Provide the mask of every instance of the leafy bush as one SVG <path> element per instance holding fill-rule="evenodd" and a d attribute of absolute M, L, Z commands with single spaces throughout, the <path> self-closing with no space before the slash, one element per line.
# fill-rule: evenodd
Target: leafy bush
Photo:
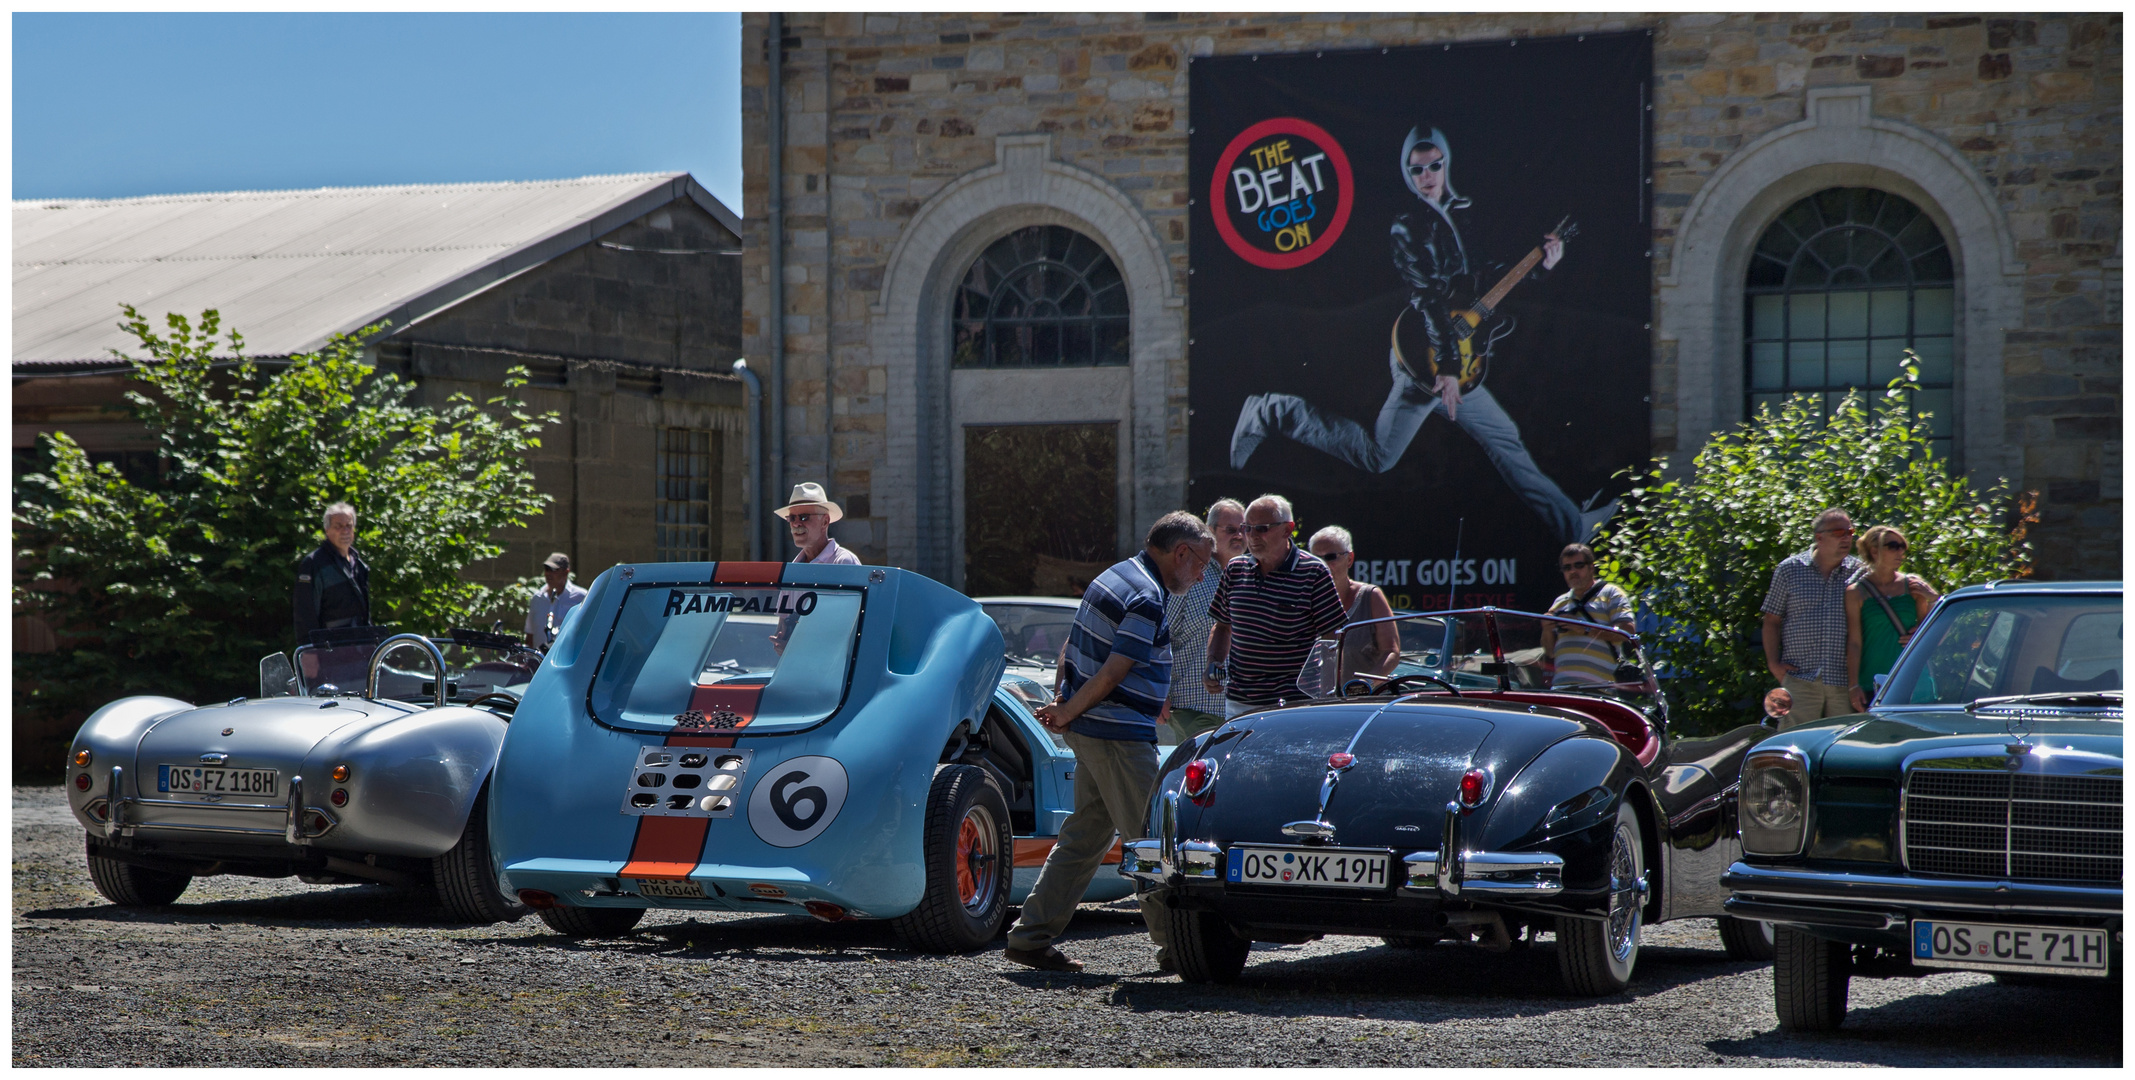
<path fill-rule="evenodd" d="M 1879 523 L 1899 526 L 1911 544 L 1905 567 L 1944 593 L 1961 585 L 2029 574 L 2030 494 L 2007 528 L 2012 493 L 2005 479 L 1981 494 L 1930 452 L 1928 420 L 1910 410 L 1919 379 L 1916 358 L 1909 355 L 1905 372 L 1878 395 L 1848 394 L 1827 419 L 1813 395 L 1796 395 L 1775 412 L 1766 405 L 1735 431 L 1717 437 L 1694 457 L 1689 478 L 1671 478 L 1662 459 L 1640 478 L 1595 543 L 1600 576 L 1625 588 L 1661 620 L 1656 656 L 1670 671 L 1671 716 L 1684 733 L 1717 733 L 1757 718 L 1757 700 L 1773 685 L 1755 637 L 1771 574 L 1781 560 L 1809 548 L 1815 515 L 1827 507 L 1845 508 L 1859 531 Z"/>
<path fill-rule="evenodd" d="M 524 598 L 459 579 L 464 566 L 503 553 L 492 534 L 540 512 L 551 497 L 536 491 L 525 458 L 555 414 L 533 417 L 512 391 L 526 382 L 523 369 L 511 371 L 504 395 L 480 404 L 456 394 L 441 409 L 410 404 L 411 383 L 361 363 L 359 351 L 378 326 L 345 336 L 270 373 L 242 355 L 242 337 L 232 330 L 218 351 L 219 314 L 206 310 L 195 329 L 184 316 L 168 315 L 169 336 L 158 335 L 131 306 L 124 325 L 148 356 L 129 360 L 143 389 L 126 395 L 136 418 L 155 437 L 160 475 L 134 483 L 109 463 L 94 464 L 64 432 L 44 436 L 50 469 L 18 478 L 16 611 L 42 616 L 61 637 L 58 653 L 16 655 L 17 713 L 50 719 L 129 694 L 160 693 L 200 702 L 253 691 L 260 656 L 290 647 L 293 563 L 322 542 L 321 512 L 342 499 L 359 508 L 357 548 L 371 566 L 373 621 L 427 633 L 458 625 L 481 625 Z"/>

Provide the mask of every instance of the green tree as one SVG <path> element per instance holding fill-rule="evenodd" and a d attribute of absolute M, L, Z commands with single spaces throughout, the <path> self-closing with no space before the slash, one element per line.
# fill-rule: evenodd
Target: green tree
<path fill-rule="evenodd" d="M 243 338 L 233 329 L 218 346 L 219 315 L 208 309 L 195 325 L 172 313 L 165 336 L 128 305 L 123 324 L 147 356 L 127 359 L 141 387 L 126 394 L 135 416 L 156 440 L 159 476 L 136 483 L 108 463 L 93 464 L 64 432 L 43 437 L 50 469 L 17 479 L 17 612 L 39 613 L 61 636 L 58 653 L 16 655 L 17 713 L 51 721 L 130 693 L 158 693 L 199 701 L 252 691 L 260 656 L 290 647 L 293 562 L 322 542 L 321 512 L 344 499 L 359 508 L 358 548 L 372 567 L 373 621 L 424 632 L 484 623 L 519 599 L 458 577 L 464 566 L 503 553 L 493 534 L 541 512 L 551 496 L 537 492 L 525 459 L 556 414 L 532 416 L 516 393 L 526 374 L 515 367 L 505 381 L 506 394 L 481 403 L 456 393 L 440 408 L 411 403 L 412 384 L 362 363 L 359 350 L 380 326 L 343 336 L 270 372 L 243 355 Z"/>
<path fill-rule="evenodd" d="M 2007 527 L 2012 493 L 2005 479 L 1979 493 L 1930 451 L 1928 418 L 1911 409 L 1919 379 L 1917 359 L 1908 354 L 1905 372 L 1879 394 L 1849 393 L 1826 418 L 1814 395 L 1795 395 L 1776 411 L 1761 405 L 1752 419 L 1709 443 L 1693 459 L 1689 478 L 1673 478 L 1661 458 L 1637 482 L 1595 544 L 1599 573 L 1627 590 L 1663 621 L 1655 653 L 1674 673 L 1668 685 L 1674 721 L 1685 733 L 1716 733 L 1756 718 L 1758 698 L 1773 686 L 1761 648 L 1753 642 L 1772 571 L 1781 560 L 1809 548 L 1814 517 L 1827 506 L 1847 509 L 1858 529 L 1889 523 L 1903 529 L 1911 545 L 1905 568 L 1944 592 L 1965 584 L 2029 574 L 2030 497 L 2018 510 L 2015 529 Z"/>

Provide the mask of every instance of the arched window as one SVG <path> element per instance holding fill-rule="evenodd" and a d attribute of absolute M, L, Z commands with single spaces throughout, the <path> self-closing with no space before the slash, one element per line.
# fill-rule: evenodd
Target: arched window
<path fill-rule="evenodd" d="M 952 315 L 952 363 L 958 367 L 1044 367 L 1128 364 L 1128 303 L 1124 281 L 1109 255 L 1094 241 L 1066 227 L 1050 225 L 1019 228 L 989 246 L 972 265 L 957 292 Z"/>
<path fill-rule="evenodd" d="M 1831 188 L 1801 200 L 1784 212 L 1761 237 L 1751 259 L 1746 290 L 1747 410 L 1802 392 L 1821 394 L 1827 411 L 1851 388 L 1879 389 L 1899 374 L 1905 348 L 1920 355 L 1922 388 L 1914 408 L 1931 414 L 1934 453 L 1947 459 L 1952 447 L 1955 294 L 1952 256 L 1938 228 L 1917 206 L 1899 196 L 1868 188 Z"/>

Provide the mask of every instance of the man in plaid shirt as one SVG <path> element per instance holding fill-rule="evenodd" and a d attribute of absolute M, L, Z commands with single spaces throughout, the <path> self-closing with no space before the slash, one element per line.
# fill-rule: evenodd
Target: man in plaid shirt
<path fill-rule="evenodd" d="M 1793 709 L 1786 719 L 1788 726 L 1826 717 L 1852 714 L 1845 662 L 1847 628 L 1844 597 L 1847 586 L 1866 567 L 1847 553 L 1855 535 L 1848 512 L 1834 507 L 1819 514 L 1815 522 L 1812 548 L 1783 560 L 1775 570 L 1763 606 L 1763 645 L 1770 674 L 1792 695 Z"/>
<path fill-rule="evenodd" d="M 1184 593 L 1170 598 L 1167 619 L 1173 641 L 1175 677 L 1172 682 L 1168 723 L 1176 743 L 1184 743 L 1224 722 L 1224 696 L 1208 692 L 1199 676 L 1205 667 L 1209 634 L 1213 621 L 1208 611 L 1222 577 L 1225 564 L 1246 553 L 1245 507 L 1235 499 L 1223 498 L 1210 505 L 1206 522 L 1215 539 L 1215 553 L 1201 581 Z"/>

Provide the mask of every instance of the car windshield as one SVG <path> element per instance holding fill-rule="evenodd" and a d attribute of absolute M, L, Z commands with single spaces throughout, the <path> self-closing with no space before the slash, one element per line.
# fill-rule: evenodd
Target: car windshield
<path fill-rule="evenodd" d="M 1313 696 L 1333 696 L 1349 685 L 1353 692 L 1412 675 L 1433 676 L 1462 689 L 1550 690 L 1592 693 L 1647 703 L 1657 692 L 1636 638 L 1580 620 L 1491 609 L 1481 609 L 1356 622 L 1332 638 L 1319 641 L 1300 676 L 1299 687 Z M 1405 685 L 1424 689 L 1435 684 L 1418 678 Z"/>
<path fill-rule="evenodd" d="M 1075 606 L 986 601 L 982 605 L 983 609 L 999 626 L 1006 644 L 1007 657 L 1011 663 L 1051 668 L 1056 666 L 1061 650 L 1073 625 L 1076 610 Z"/>
<path fill-rule="evenodd" d="M 844 697 L 862 607 L 861 591 L 826 587 L 776 589 L 727 586 L 646 584 L 632 587 L 620 607 L 593 680 L 589 701 L 594 720 L 610 725 L 669 730 L 803 727 L 830 717 Z"/>
<path fill-rule="evenodd" d="M 2117 595 L 1986 593 L 1946 602 L 1918 632 L 1878 697 L 1879 705 L 1961 705 L 1985 698 L 2080 692 L 2116 692 L 2122 689 L 2122 599 Z"/>
<path fill-rule="evenodd" d="M 511 636 L 456 629 L 450 637 L 430 638 L 444 659 L 448 702 L 468 703 L 497 692 L 516 698 L 532 678 L 541 661 L 541 655 Z M 295 651 L 294 671 L 285 663 L 277 668 L 286 678 L 276 686 L 263 685 L 264 696 L 327 696 L 365 692 L 369 684 L 370 664 L 378 644 L 390 634 L 381 627 L 371 640 L 350 640 L 304 645 Z M 378 699 L 428 703 L 435 701 L 437 672 L 427 651 L 413 641 L 396 644 L 379 659 L 377 695 Z"/>

